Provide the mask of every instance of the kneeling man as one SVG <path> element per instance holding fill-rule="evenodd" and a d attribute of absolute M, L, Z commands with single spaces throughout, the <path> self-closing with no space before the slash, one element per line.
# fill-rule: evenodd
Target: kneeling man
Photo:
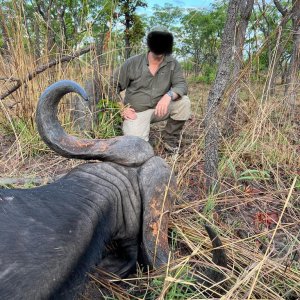
<path fill-rule="evenodd" d="M 138 136 L 149 142 L 150 123 L 168 120 L 162 133 L 165 149 L 171 152 L 177 152 L 180 134 L 185 122 L 190 116 L 190 101 L 187 95 L 187 84 L 184 78 L 179 62 L 171 55 L 173 47 L 173 35 L 164 27 L 155 27 L 149 33 L 147 37 L 148 53 L 134 56 L 126 60 L 124 64 L 114 73 L 111 82 L 113 89 L 113 94 L 117 94 L 126 89 L 122 112 L 123 120 L 123 131 L 124 135 L 131 135 Z"/>

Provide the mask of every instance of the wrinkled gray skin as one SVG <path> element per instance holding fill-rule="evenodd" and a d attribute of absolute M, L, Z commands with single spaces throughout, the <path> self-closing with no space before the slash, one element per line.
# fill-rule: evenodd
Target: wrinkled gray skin
<path fill-rule="evenodd" d="M 123 277 L 135 268 L 139 247 L 140 231 L 142 227 L 142 200 L 147 191 L 140 188 L 140 179 L 145 177 L 154 166 L 163 167 L 167 173 L 168 168 L 160 158 L 153 156 L 142 168 L 126 167 L 113 163 L 90 163 L 81 165 L 53 184 L 32 189 L 22 190 L 4 190 L 0 192 L 0 292 L 0 299 L 46 299 L 51 297 L 55 299 L 72 299 L 77 291 L 81 292 L 81 286 L 84 281 L 85 272 L 102 260 L 103 267 Z M 104 245 L 113 240 L 117 241 L 121 255 L 111 260 L 109 256 L 103 261 Z M 156 265 L 160 265 L 167 262 L 165 255 L 158 255 Z"/>
<path fill-rule="evenodd" d="M 57 106 L 62 96 L 73 91 L 86 98 L 86 93 L 80 86 L 71 81 L 60 81 L 49 87 L 41 96 L 37 110 L 37 124 L 40 135 L 47 144 L 62 156 L 87 159 L 100 159 L 107 162 L 82 164 L 57 181 L 49 185 L 31 189 L 20 189 L 0 190 L 0 299 L 10 300 L 27 299 L 73 299 L 81 292 L 88 272 L 97 265 L 122 277 L 126 276 L 135 269 L 138 256 L 143 258 L 143 262 L 152 267 L 158 267 L 168 262 L 168 213 L 174 200 L 170 191 L 165 198 L 166 186 L 175 191 L 176 186 L 169 167 L 161 158 L 154 156 L 152 147 L 142 139 L 135 137 L 119 137 L 107 140 L 84 140 L 73 137 L 65 133 L 57 118 Z M 220 264 L 227 259 L 222 255 L 219 240 L 213 231 L 208 231 L 214 246 L 219 247 L 214 253 L 214 259 L 221 258 Z M 112 254 L 104 247 L 113 241 L 117 244 L 117 249 Z"/>
<path fill-rule="evenodd" d="M 148 143 L 136 137 L 120 137 L 108 140 L 81 140 L 66 134 L 56 118 L 57 106 L 63 95 L 73 91 L 86 98 L 85 90 L 72 81 L 61 81 L 49 87 L 40 98 L 37 110 L 37 123 L 39 132 L 46 143 L 57 152 L 66 157 L 90 159 L 101 159 L 108 162 L 83 164 L 74 169 L 61 179 L 49 185 L 31 189 L 13 189 L 0 191 L 0 299 L 72 299 L 81 292 L 87 274 L 94 266 L 99 265 L 107 270 L 123 277 L 135 270 L 138 254 L 151 266 L 158 267 L 167 262 L 168 256 L 167 233 L 167 210 L 171 199 L 168 195 L 166 202 L 166 208 L 162 208 L 165 189 L 169 183 L 171 172 L 166 163 L 158 157 L 153 156 L 153 150 Z M 118 246 L 114 253 L 107 252 L 105 246 L 113 240 Z M 156 230 L 161 212 L 163 216 L 162 229 L 164 236 L 157 234 Z M 174 186 L 172 179 L 170 184 Z"/>

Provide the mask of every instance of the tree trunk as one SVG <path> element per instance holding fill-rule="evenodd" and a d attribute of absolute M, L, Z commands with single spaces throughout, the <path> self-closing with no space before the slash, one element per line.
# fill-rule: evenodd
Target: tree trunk
<path fill-rule="evenodd" d="M 88 79 L 90 80 L 86 80 L 84 84 L 84 88 L 87 93 L 88 97 L 88 101 L 83 100 L 82 98 L 76 95 L 72 98 L 72 100 L 70 104 L 71 108 L 71 116 L 73 123 L 73 127 L 80 132 L 83 131 L 91 131 L 93 127 L 93 113 L 91 109 L 90 108 L 91 106 L 96 107 L 92 105 L 95 101 L 95 88 L 93 79 Z"/>
<path fill-rule="evenodd" d="M 283 31 L 278 31 L 276 37 L 276 41 L 277 49 L 274 53 L 273 59 L 270 60 L 269 69 L 272 68 L 273 70 L 271 71 L 269 79 L 267 85 L 267 86 L 271 87 L 269 89 L 269 94 L 272 96 L 274 96 L 276 89 L 276 79 L 278 74 L 279 64 L 281 57 L 284 51 L 284 47 L 282 45 L 282 37 L 281 32 Z"/>
<path fill-rule="evenodd" d="M 60 52 L 63 52 L 66 48 L 67 50 L 67 45 L 68 41 L 67 36 L 67 30 L 64 18 L 65 13 L 66 9 L 66 4 L 65 4 L 59 8 L 58 11 L 58 19 L 60 24 L 61 36 L 61 41 Z"/>
<path fill-rule="evenodd" d="M 103 88 L 101 79 L 101 75 L 103 60 L 103 50 L 105 37 L 106 33 L 102 33 L 96 41 L 95 50 L 95 56 L 93 60 L 93 72 L 91 78 L 85 81 L 84 87 L 88 95 L 88 101 L 83 101 L 80 97 L 76 96 L 73 98 L 71 103 L 72 111 L 71 117 L 75 128 L 80 131 L 90 131 L 93 129 L 93 125 L 97 122 L 97 105 L 100 99 L 104 98 L 103 92 Z"/>
<path fill-rule="evenodd" d="M 131 49 L 130 38 L 130 29 L 132 24 L 131 23 L 131 16 L 132 18 L 130 11 L 130 0 L 125 0 L 123 4 L 124 18 L 125 18 L 124 22 L 125 28 L 124 32 L 125 50 L 125 59 L 128 59 L 130 56 Z"/>
<path fill-rule="evenodd" d="M 292 14 L 293 34 L 293 49 L 287 78 L 287 82 L 285 92 L 285 96 L 287 96 L 287 104 L 290 110 L 293 111 L 295 107 L 297 94 L 297 86 L 299 86 L 299 80 L 300 58 L 300 0 L 293 0 L 293 6 L 291 14 Z"/>
<path fill-rule="evenodd" d="M 228 108 L 226 113 L 226 117 L 225 128 L 227 132 L 227 136 L 233 134 L 235 121 L 237 112 L 237 106 L 238 98 L 240 90 L 240 81 L 239 74 L 242 67 L 243 61 L 243 50 L 245 38 L 246 31 L 251 14 L 253 8 L 254 0 L 243 0 L 240 5 L 240 17 L 241 15 L 240 21 L 236 29 L 236 37 L 234 59 L 233 75 L 233 79 L 235 82 L 235 87 L 229 96 L 229 103 Z"/>
<path fill-rule="evenodd" d="M 2 49 L 1 47 L 0 51 L 3 56 L 3 57 L 8 58 L 10 57 L 9 48 L 9 36 L 6 25 L 6 18 L 2 10 L 1 5 L 0 8 L 0 28 L 2 32 L 3 44 Z"/>
<path fill-rule="evenodd" d="M 41 15 L 46 25 L 46 38 L 47 50 L 49 54 L 53 48 L 55 44 L 55 34 L 52 29 L 51 26 L 51 10 L 53 2 L 53 0 L 50 0 L 48 4 L 48 7 L 45 7 L 45 5 L 44 1 L 36 1 L 37 8 L 37 12 Z"/>
<path fill-rule="evenodd" d="M 287 81 L 288 68 L 288 64 L 287 61 L 283 61 L 282 64 L 282 68 L 281 81 L 281 85 L 286 85 Z"/>
<path fill-rule="evenodd" d="M 277 31 L 275 40 L 277 45 L 277 49 L 276 54 L 273 59 L 273 64 L 271 59 L 269 62 L 269 68 L 273 67 L 273 69 L 270 75 L 269 80 L 267 84 L 270 88 L 270 95 L 275 95 L 276 77 L 278 72 L 280 59 L 285 49 L 281 40 L 282 39 L 281 30 Z M 282 17 L 280 24 L 280 25 L 283 29 L 287 23 L 289 19 L 288 17 L 289 11 L 281 5 L 281 3 L 277 0 L 273 0 L 276 7 L 279 12 L 281 13 Z"/>
<path fill-rule="evenodd" d="M 127 14 L 125 14 L 125 59 L 128 59 L 130 56 L 131 51 L 130 36 L 130 16 Z"/>
<path fill-rule="evenodd" d="M 265 0 L 262 0 L 262 8 L 258 0 L 257 4 L 261 14 L 264 19 L 266 26 L 266 28 L 263 24 L 265 23 L 261 22 L 258 22 L 262 24 L 263 25 L 259 26 L 259 27 L 263 33 L 264 37 L 265 40 L 268 41 L 268 45 L 267 43 L 268 49 L 268 63 L 269 67 L 271 65 L 272 57 L 272 45 L 270 39 L 271 34 L 270 33 L 270 23 L 267 17 L 266 13 L 266 9 L 267 9 Z"/>
<path fill-rule="evenodd" d="M 201 51 L 197 50 L 196 49 L 194 56 L 194 76 L 198 76 L 200 72 L 200 54 L 199 52 Z"/>
<path fill-rule="evenodd" d="M 205 158 L 205 184 L 207 193 L 216 187 L 218 178 L 217 173 L 219 155 L 218 157 L 219 137 L 220 127 L 217 123 L 217 112 L 226 88 L 230 79 L 231 67 L 232 63 L 234 39 L 238 11 L 240 0 L 230 0 L 228 8 L 227 19 L 224 29 L 220 52 L 220 62 L 214 83 L 209 93 L 206 111 L 205 122 L 206 131 L 204 156 Z"/>

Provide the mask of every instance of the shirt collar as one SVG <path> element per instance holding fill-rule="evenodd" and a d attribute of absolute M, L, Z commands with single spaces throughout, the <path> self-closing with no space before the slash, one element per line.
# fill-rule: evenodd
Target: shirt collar
<path fill-rule="evenodd" d="M 163 60 L 163 62 L 162 62 L 160 67 L 164 66 L 168 63 L 172 61 L 174 61 L 174 59 L 172 55 L 166 55 Z M 149 62 L 148 57 L 149 50 L 144 56 L 144 60 L 147 66 L 149 66 Z"/>

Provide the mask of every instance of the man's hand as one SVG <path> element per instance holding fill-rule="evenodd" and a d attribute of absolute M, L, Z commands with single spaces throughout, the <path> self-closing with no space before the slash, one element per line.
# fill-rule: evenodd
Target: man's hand
<path fill-rule="evenodd" d="M 134 109 L 130 107 L 124 107 L 121 112 L 121 116 L 126 120 L 135 120 L 137 117 L 136 113 Z"/>
<path fill-rule="evenodd" d="M 155 115 L 159 117 L 162 117 L 166 115 L 167 114 L 169 105 L 171 101 L 171 97 L 167 94 L 163 96 L 157 104 L 156 108 L 155 109 Z"/>

